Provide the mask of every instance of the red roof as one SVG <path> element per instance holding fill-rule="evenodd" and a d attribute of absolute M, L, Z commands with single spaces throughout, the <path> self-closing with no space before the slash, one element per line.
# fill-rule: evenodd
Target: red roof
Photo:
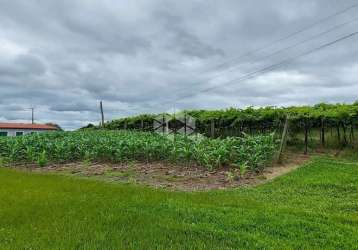
<path fill-rule="evenodd" d="M 54 126 L 50 125 L 38 124 L 33 124 L 15 123 L 1 123 L 0 121 L 0 129 L 30 129 L 47 130 L 57 130 L 58 128 Z"/>

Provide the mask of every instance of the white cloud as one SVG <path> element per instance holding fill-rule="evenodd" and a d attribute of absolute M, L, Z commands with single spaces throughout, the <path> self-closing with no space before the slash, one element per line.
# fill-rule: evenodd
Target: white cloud
<path fill-rule="evenodd" d="M 21 46 L 17 44 L 16 43 L 4 38 L 0 38 L 0 53 L 2 57 L 15 57 L 22 54 L 26 54 L 28 51 L 28 49 Z"/>

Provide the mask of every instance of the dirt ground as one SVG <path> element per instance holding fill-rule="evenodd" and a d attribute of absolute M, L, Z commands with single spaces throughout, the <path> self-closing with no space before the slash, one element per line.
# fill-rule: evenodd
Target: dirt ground
<path fill-rule="evenodd" d="M 164 188 L 172 190 L 187 191 L 198 191 L 233 188 L 243 186 L 253 186 L 265 183 L 277 177 L 288 173 L 296 169 L 310 158 L 302 154 L 291 154 L 286 156 L 283 164 L 276 164 L 266 168 L 260 173 L 247 172 L 243 177 L 233 179 L 228 177 L 228 173 L 229 169 L 220 169 L 213 171 L 209 171 L 201 167 L 186 167 L 173 165 L 165 163 L 155 163 L 145 164 L 141 163 L 115 164 L 83 163 L 84 162 L 65 164 L 55 164 L 42 168 L 34 166 L 26 166 L 26 170 L 38 172 L 50 172 L 100 179 L 113 182 L 130 183 L 137 183 L 159 188 Z"/>

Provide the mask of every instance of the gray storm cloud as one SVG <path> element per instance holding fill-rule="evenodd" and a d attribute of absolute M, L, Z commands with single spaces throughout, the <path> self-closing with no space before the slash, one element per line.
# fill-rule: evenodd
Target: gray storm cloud
<path fill-rule="evenodd" d="M 99 99 L 104 101 L 107 119 L 147 112 L 158 113 L 175 107 L 180 109 L 242 107 L 249 106 L 310 104 L 320 102 L 351 102 L 358 99 L 358 37 L 353 37 L 313 54 L 296 60 L 272 71 L 244 81 L 238 81 L 245 75 L 286 59 L 358 30 L 357 22 L 352 22 L 296 47 L 291 48 L 271 56 L 274 52 L 293 45 L 341 23 L 347 22 L 358 17 L 358 6 L 325 21 L 306 31 L 252 54 L 240 56 L 305 27 L 355 3 L 355 1 L 294 0 L 290 1 L 281 0 L 263 1 L 258 0 L 198 1 L 172 1 L 156 0 L 124 1 L 108 0 L 92 2 L 83 0 L 67 1 L 18 0 L 8 1 L 0 1 L 0 120 L 23 121 L 30 119 L 28 107 L 35 107 L 37 122 L 55 122 L 67 129 L 74 129 L 99 120 L 98 107 Z M 221 86 L 204 93 L 200 91 L 213 86 Z"/>

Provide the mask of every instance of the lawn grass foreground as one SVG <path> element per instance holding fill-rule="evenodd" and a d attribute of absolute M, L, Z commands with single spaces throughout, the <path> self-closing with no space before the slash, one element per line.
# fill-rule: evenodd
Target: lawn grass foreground
<path fill-rule="evenodd" d="M 269 183 L 256 187 L 222 191 L 198 192 L 174 192 L 128 184 L 115 184 L 50 174 L 38 174 L 0 167 L 0 249 L 241 249 L 358 249 L 358 162 L 354 160 L 348 161 L 337 160 L 326 157 L 315 157 L 303 167 L 287 175 L 280 177 Z"/>

